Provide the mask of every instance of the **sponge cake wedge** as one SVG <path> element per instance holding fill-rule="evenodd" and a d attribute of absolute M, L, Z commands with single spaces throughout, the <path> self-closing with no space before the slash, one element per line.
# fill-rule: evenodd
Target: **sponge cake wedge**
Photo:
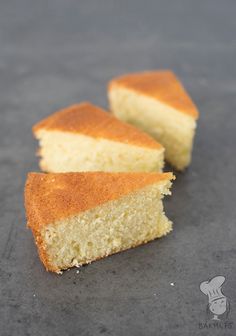
<path fill-rule="evenodd" d="M 38 249 L 40 257 L 47 270 L 59 273 L 64 269 L 85 264 L 112 254 L 131 248 L 167 234 L 172 228 L 172 224 L 164 214 L 162 199 L 165 194 L 170 194 L 171 180 L 175 177 L 170 173 L 121 173 L 88 172 L 84 173 L 52 173 L 48 174 L 38 173 L 29 173 L 25 188 L 25 201 L 27 224 L 32 230 Z"/>
<path fill-rule="evenodd" d="M 40 142 L 40 148 L 39 153 L 41 157 L 40 168 L 47 172 L 67 172 L 90 171 L 142 171 L 146 172 L 155 171 L 161 171 L 163 166 L 163 147 L 152 138 L 140 130 L 115 118 L 101 109 L 89 103 L 80 103 L 82 104 L 73 105 L 53 114 L 40 122 L 33 127 L 33 131 L 36 137 Z"/>
<path fill-rule="evenodd" d="M 147 132 L 163 145 L 165 149 L 165 157 L 177 170 L 182 170 L 188 166 L 191 160 L 192 145 L 198 116 L 198 111 L 196 107 L 180 82 L 172 72 L 167 70 L 155 71 L 137 73 L 124 75 L 114 79 L 109 83 L 108 92 L 111 110 L 116 116 L 122 120 L 132 124 Z"/>

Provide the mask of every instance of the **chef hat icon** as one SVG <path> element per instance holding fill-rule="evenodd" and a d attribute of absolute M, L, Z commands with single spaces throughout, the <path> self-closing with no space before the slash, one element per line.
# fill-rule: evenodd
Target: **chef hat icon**
<path fill-rule="evenodd" d="M 221 290 L 222 286 L 225 281 L 225 277 L 223 276 L 217 276 L 211 279 L 212 280 L 202 282 L 200 285 L 200 289 L 205 295 L 209 295 L 208 296 L 209 303 L 221 298 L 225 298 L 225 296 L 222 292 Z"/>

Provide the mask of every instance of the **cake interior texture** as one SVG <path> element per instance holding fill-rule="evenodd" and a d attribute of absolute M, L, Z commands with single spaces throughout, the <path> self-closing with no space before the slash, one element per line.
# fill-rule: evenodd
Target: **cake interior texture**
<path fill-rule="evenodd" d="M 43 226 L 40 231 L 33 231 L 39 250 L 39 254 L 47 269 L 58 273 L 62 270 L 75 266 L 79 266 L 121 251 L 134 247 L 165 235 L 172 230 L 172 224 L 164 214 L 162 199 L 165 194 L 170 194 L 169 188 L 172 183 L 168 180 L 164 180 L 158 183 L 150 185 L 115 200 L 103 204 L 94 208 Z"/>
<path fill-rule="evenodd" d="M 111 111 L 120 119 L 134 125 L 148 133 L 165 147 L 165 157 L 177 170 L 182 170 L 188 166 L 191 160 L 191 156 L 196 124 L 196 120 L 189 115 L 177 110 L 166 104 L 151 97 L 142 94 L 131 89 L 126 88 L 121 85 L 114 85 L 108 91 Z"/>
<path fill-rule="evenodd" d="M 40 145 L 39 155 L 41 156 L 40 166 L 43 171 L 50 172 L 64 172 L 95 171 L 122 172 L 128 171 L 133 172 L 148 172 L 161 171 L 163 167 L 164 155 L 164 151 L 163 147 L 157 148 L 152 148 L 137 146 L 132 144 L 119 142 L 101 138 L 95 138 L 90 136 L 77 133 L 73 133 L 56 130 L 49 130 L 41 129 L 36 132 L 36 137 L 38 138 Z"/>

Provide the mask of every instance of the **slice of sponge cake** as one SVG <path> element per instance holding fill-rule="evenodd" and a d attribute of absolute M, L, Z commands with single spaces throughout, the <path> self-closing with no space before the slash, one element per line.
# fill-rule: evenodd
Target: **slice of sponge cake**
<path fill-rule="evenodd" d="M 38 249 L 40 257 L 47 270 L 58 272 L 64 269 L 85 264 L 117 252 L 131 248 L 167 234 L 172 229 L 172 224 L 164 214 L 162 201 L 163 195 L 170 194 L 169 189 L 171 185 L 172 173 L 121 173 L 88 172 L 84 173 L 52 173 L 48 174 L 38 173 L 29 173 L 25 188 L 25 201 L 27 224 L 32 230 Z"/>
<path fill-rule="evenodd" d="M 109 83 L 108 92 L 111 110 L 117 117 L 142 129 L 150 134 L 164 146 L 166 159 L 175 167 L 179 170 L 182 170 L 189 165 L 191 158 L 192 146 L 196 125 L 196 120 L 198 117 L 198 110 L 175 75 L 170 70 L 144 72 L 124 75 L 114 79 Z"/>
<path fill-rule="evenodd" d="M 161 171 L 163 164 L 163 147 L 148 135 L 136 128 L 119 120 L 97 107 L 89 103 L 83 103 L 74 105 L 57 112 L 33 126 L 33 131 L 36 137 L 40 142 L 40 149 L 39 153 L 42 158 L 40 164 L 42 170 L 49 172 L 62 172 L 95 171 Z"/>

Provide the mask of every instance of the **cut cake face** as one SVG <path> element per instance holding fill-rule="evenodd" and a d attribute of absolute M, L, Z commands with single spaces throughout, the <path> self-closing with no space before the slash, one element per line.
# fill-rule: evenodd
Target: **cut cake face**
<path fill-rule="evenodd" d="M 163 196 L 170 193 L 171 181 L 174 177 L 172 173 L 121 173 L 87 172 L 85 173 L 52 173 L 48 174 L 38 173 L 30 173 L 26 182 L 25 191 L 25 201 L 27 224 L 32 230 L 38 249 L 40 257 L 47 270 L 58 272 L 67 268 L 84 264 L 147 242 L 171 232 L 172 224 L 167 218 L 164 213 L 162 201 Z"/>
<path fill-rule="evenodd" d="M 158 143 L 151 137 L 135 127 L 123 122 L 101 109 L 89 103 L 85 102 L 80 104 L 74 105 L 57 112 L 36 124 L 33 128 L 34 135 L 39 140 L 40 146 L 39 154 L 41 157 L 40 165 L 41 169 L 47 172 L 66 172 L 89 171 L 148 171 L 161 171 L 163 166 L 163 156 L 164 151 L 163 146 Z"/>
<path fill-rule="evenodd" d="M 191 158 L 192 148 L 198 114 L 198 110 L 174 73 L 168 70 L 150 71 L 124 75 L 113 79 L 109 84 L 108 89 L 108 94 L 111 110 L 115 116 L 124 121 L 134 125 L 147 132 L 164 146 L 166 159 L 178 170 L 182 170 L 190 164 Z"/>

